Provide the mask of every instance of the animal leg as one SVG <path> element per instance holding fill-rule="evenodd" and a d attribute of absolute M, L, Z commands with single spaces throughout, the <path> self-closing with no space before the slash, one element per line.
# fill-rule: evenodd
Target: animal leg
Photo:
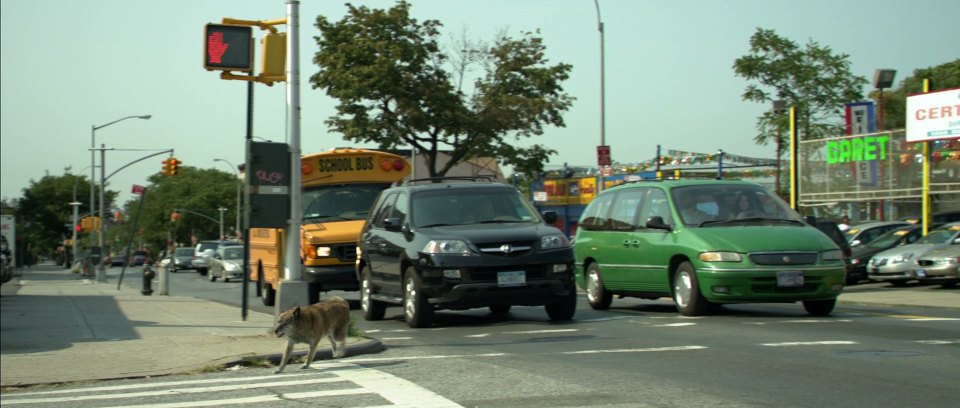
<path fill-rule="evenodd" d="M 286 366 L 294 346 L 294 342 L 288 339 L 287 344 L 278 368 L 274 373 L 281 373 Z"/>
<path fill-rule="evenodd" d="M 309 351 L 306 359 L 301 369 L 308 369 L 315 356 L 316 351 L 318 343 L 319 343 L 319 339 L 312 339 L 309 343 Z"/>
<path fill-rule="evenodd" d="M 346 328 L 342 328 L 335 330 L 333 334 L 329 336 L 329 338 L 333 348 L 333 358 L 339 358 L 344 357 L 345 353 L 346 333 Z"/>

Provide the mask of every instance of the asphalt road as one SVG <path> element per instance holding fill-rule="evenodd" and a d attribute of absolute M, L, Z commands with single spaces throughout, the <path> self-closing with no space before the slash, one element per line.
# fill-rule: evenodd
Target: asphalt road
<path fill-rule="evenodd" d="M 281 395 L 270 405 L 293 406 L 308 401 L 321 405 L 354 406 L 401 404 L 404 398 L 424 398 L 413 407 L 432 401 L 438 406 L 494 407 L 619 406 L 741 406 L 850 407 L 955 406 L 960 387 L 960 314 L 956 309 L 859 305 L 839 305 L 831 318 L 808 317 L 800 304 L 729 305 L 709 316 L 688 319 L 679 315 L 669 300 L 616 299 L 610 311 L 593 311 L 582 298 L 574 322 L 550 324 L 543 308 L 515 307 L 506 318 L 495 318 L 483 309 L 458 312 L 439 311 L 433 329 L 410 329 L 403 323 L 400 308 L 389 307 L 385 321 L 367 322 L 354 310 L 356 324 L 368 335 L 379 339 L 387 346 L 386 352 L 339 360 L 348 366 L 315 365 L 316 374 L 303 377 L 272 377 L 270 368 L 244 368 L 236 371 L 124 382 L 148 389 L 167 390 L 136 404 L 214 400 L 221 404 L 236 398 L 271 398 Z M 194 272 L 171 275 L 171 294 L 198 297 L 239 305 L 240 283 L 210 282 Z M 251 285 L 251 309 L 271 313 L 273 309 L 262 306 Z M 223 391 L 181 391 L 211 386 L 226 387 Z M 292 364 L 285 375 L 304 374 Z M 337 292 L 347 299 L 356 299 L 356 293 Z M 328 392 L 312 397 L 303 390 Z M 311 381 L 307 387 L 295 381 Z M 172 386 L 158 383 L 180 381 Z"/>

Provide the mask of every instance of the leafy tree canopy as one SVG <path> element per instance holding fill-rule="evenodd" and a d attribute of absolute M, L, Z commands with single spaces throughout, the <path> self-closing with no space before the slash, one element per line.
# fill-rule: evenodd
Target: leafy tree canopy
<path fill-rule="evenodd" d="M 906 125 L 906 97 L 923 92 L 923 81 L 928 78 L 932 84 L 931 91 L 960 88 L 960 59 L 959 59 L 936 66 L 914 70 L 913 74 L 902 81 L 896 89 L 883 91 L 883 129 L 903 129 Z M 881 93 L 877 90 L 873 90 L 870 96 L 879 100 Z"/>
<path fill-rule="evenodd" d="M 29 186 L 23 190 L 23 195 L 17 202 L 14 210 L 17 226 L 17 233 L 23 245 L 29 245 L 42 254 L 53 254 L 55 250 L 66 239 L 71 237 L 73 232 L 69 226 L 73 223 L 73 207 L 69 204 L 75 201 L 80 203 L 77 214 L 81 217 L 91 214 L 89 202 L 90 183 L 87 177 L 70 174 L 67 168 L 68 174 L 57 176 L 47 174 L 39 180 L 31 180 Z M 105 218 L 108 224 L 112 218 L 109 212 L 117 195 L 116 193 L 108 190 L 104 194 L 106 202 L 105 207 L 107 214 Z"/>
<path fill-rule="evenodd" d="M 325 121 L 332 129 L 342 134 L 345 140 L 359 143 L 374 142 L 382 149 L 413 146 L 426 155 L 430 176 L 441 176 L 458 163 L 474 156 L 496 156 L 503 164 L 516 166 L 520 171 L 539 171 L 548 157 L 556 152 L 541 145 L 522 147 L 510 143 L 525 138 L 542 135 L 544 126 L 565 126 L 562 115 L 575 99 L 565 94 L 561 85 L 569 76 L 572 65 L 560 63 L 551 65 L 545 55 L 546 48 L 537 33 L 526 32 L 518 40 L 502 34 L 489 46 L 462 38 L 448 54 L 438 43 L 440 22 L 436 20 L 419 21 L 410 17 L 410 3 L 400 0 L 394 7 L 386 10 L 348 5 L 348 14 L 336 23 L 318 15 L 315 24 L 322 34 L 315 38 L 319 49 L 313 59 L 320 70 L 310 78 L 313 88 L 321 88 L 338 100 L 337 114 Z M 464 90 L 463 83 L 473 67 L 482 70 L 468 91 Z M 436 156 L 442 151 L 448 153 L 451 159 L 440 167 Z"/>

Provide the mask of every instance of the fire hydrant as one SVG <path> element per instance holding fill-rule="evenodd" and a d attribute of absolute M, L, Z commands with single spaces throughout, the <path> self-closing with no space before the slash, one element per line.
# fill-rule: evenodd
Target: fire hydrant
<path fill-rule="evenodd" d="M 152 295 L 153 291 L 151 287 L 152 279 L 157 275 L 150 268 L 149 264 L 145 264 L 143 271 L 143 288 L 141 292 L 143 295 L 148 296 Z"/>

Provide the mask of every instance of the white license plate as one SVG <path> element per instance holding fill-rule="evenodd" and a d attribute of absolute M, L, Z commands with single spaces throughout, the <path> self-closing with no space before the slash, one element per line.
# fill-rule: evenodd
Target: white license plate
<path fill-rule="evenodd" d="M 803 272 L 797 271 L 785 271 L 777 273 L 777 287 L 796 287 L 803 286 L 804 282 L 804 277 Z"/>
<path fill-rule="evenodd" d="M 917 269 L 916 272 L 916 274 L 918 278 L 922 278 L 927 277 L 927 273 L 926 273 L 925 269 Z"/>
<path fill-rule="evenodd" d="M 523 286 L 526 284 L 526 280 L 525 271 L 512 271 L 510 272 L 499 272 L 497 276 L 498 276 L 498 287 L 506 287 Z"/>

